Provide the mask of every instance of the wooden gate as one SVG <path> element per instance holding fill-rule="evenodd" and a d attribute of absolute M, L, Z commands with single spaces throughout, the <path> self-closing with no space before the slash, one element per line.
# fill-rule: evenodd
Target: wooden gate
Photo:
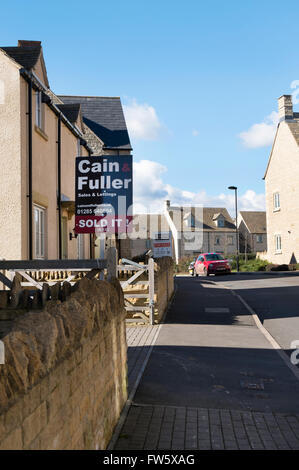
<path fill-rule="evenodd" d="M 127 259 L 122 259 L 122 264 L 118 266 L 119 280 L 124 292 L 125 304 L 126 312 L 135 314 L 133 318 L 127 318 L 126 322 L 136 322 L 140 321 L 154 325 L 154 261 L 151 257 L 147 264 L 139 264 Z M 130 293 L 125 291 L 129 286 L 133 287 L 141 284 L 147 286 L 147 292 L 139 293 Z M 129 299 L 144 299 L 143 305 L 134 305 Z M 121 276 L 125 271 L 129 277 L 125 280 L 122 281 Z M 146 280 L 139 280 L 142 275 L 146 275 Z"/>
<path fill-rule="evenodd" d="M 12 281 L 16 273 L 19 273 L 25 281 L 21 282 L 22 286 L 31 286 L 42 291 L 44 282 L 50 285 L 54 285 L 58 281 L 73 283 L 74 279 L 78 273 L 85 273 L 86 277 L 91 278 L 98 274 L 102 273 L 107 266 L 107 260 L 92 259 L 88 260 L 71 260 L 68 259 L 64 260 L 0 260 L 0 282 L 4 284 L 7 288 L 11 289 L 12 285 Z"/>

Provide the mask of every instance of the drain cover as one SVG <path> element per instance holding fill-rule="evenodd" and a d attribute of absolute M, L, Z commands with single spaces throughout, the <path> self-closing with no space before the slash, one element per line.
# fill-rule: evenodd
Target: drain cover
<path fill-rule="evenodd" d="M 252 390 L 264 390 L 264 384 L 260 382 L 260 383 L 248 381 L 241 381 L 240 383 L 242 388 Z"/>

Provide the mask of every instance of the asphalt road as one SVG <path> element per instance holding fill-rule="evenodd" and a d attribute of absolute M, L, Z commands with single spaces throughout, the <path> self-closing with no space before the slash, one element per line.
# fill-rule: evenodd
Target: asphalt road
<path fill-rule="evenodd" d="M 299 324 L 295 315 L 295 293 L 299 279 L 258 278 L 233 275 L 207 278 L 180 277 L 176 279 L 177 289 L 175 299 L 160 332 L 134 399 L 135 403 L 158 405 L 189 406 L 195 407 L 268 412 L 299 412 L 299 382 L 256 326 L 251 315 L 239 300 L 229 290 L 222 287 L 221 282 L 229 285 L 241 293 L 253 308 L 260 307 L 264 315 L 268 314 L 267 322 L 279 331 L 278 322 L 286 323 L 290 320 L 293 326 L 282 326 L 283 337 L 287 344 L 294 339 L 294 326 Z M 288 311 L 290 316 L 280 315 L 284 298 L 289 298 L 292 291 L 292 299 Z M 272 301 L 267 297 L 275 291 L 276 298 L 273 302 L 274 314 L 271 309 Z"/>
<path fill-rule="evenodd" d="M 265 327 L 285 351 L 290 350 L 292 341 L 299 340 L 299 276 L 296 274 L 282 274 L 276 273 L 271 275 L 263 274 L 237 274 L 208 277 L 215 282 L 223 284 L 230 288 L 243 297 L 246 302 L 252 307 Z"/>

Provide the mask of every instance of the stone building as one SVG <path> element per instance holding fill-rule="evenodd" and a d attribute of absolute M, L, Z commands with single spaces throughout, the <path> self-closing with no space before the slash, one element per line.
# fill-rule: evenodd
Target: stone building
<path fill-rule="evenodd" d="M 225 255 L 236 253 L 236 227 L 226 208 L 188 207 L 171 206 L 170 201 L 166 201 L 165 216 L 171 230 L 173 239 L 174 255 L 176 262 L 181 258 L 185 256 L 195 256 L 200 253 L 211 252 L 221 253 Z"/>
<path fill-rule="evenodd" d="M 238 215 L 239 244 L 241 253 L 251 253 L 264 252 L 267 248 L 267 240 L 266 217 L 266 211 L 240 211 Z"/>
<path fill-rule="evenodd" d="M 142 258 L 150 249 L 154 256 L 154 242 L 160 238 L 161 236 L 169 239 L 171 233 L 169 225 L 164 214 L 136 214 L 133 218 L 133 232 L 128 234 L 128 239 L 124 240 L 121 240 L 121 244 L 126 243 L 128 248 L 129 257 L 134 258 Z M 122 253 L 125 248 L 122 247 Z M 163 237 L 162 239 L 161 243 L 163 243 Z"/>
<path fill-rule="evenodd" d="M 289 95 L 283 95 L 278 100 L 279 118 L 279 122 L 265 174 L 267 232 L 267 252 L 264 257 L 269 261 L 276 264 L 299 263 L 299 187 L 298 183 L 299 179 L 299 113 L 293 112 L 292 97 Z"/>
<path fill-rule="evenodd" d="M 76 237 L 74 232 L 75 188 L 75 156 L 130 153 L 131 147 L 120 100 L 119 98 L 89 97 L 58 97 L 50 88 L 41 41 L 19 41 L 16 47 L 0 47 L 0 160 L 1 164 L 0 183 L 1 192 L 0 215 L 0 258 L 11 259 L 28 259 L 87 258 L 97 256 L 97 244 L 90 234 L 81 234 Z"/>

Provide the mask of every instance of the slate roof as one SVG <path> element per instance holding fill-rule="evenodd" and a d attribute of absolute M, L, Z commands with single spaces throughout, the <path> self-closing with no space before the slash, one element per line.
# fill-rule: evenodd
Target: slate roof
<path fill-rule="evenodd" d="M 169 206 L 169 212 L 175 223 L 176 223 L 178 218 L 173 216 L 173 211 L 181 211 L 183 217 L 191 213 L 195 214 L 196 226 L 202 226 L 203 231 L 211 231 L 228 232 L 235 231 L 236 227 L 233 220 L 230 216 L 226 208 L 202 207 L 202 220 L 199 220 L 198 214 L 195 207 L 191 208 L 185 208 L 185 213 L 182 207 Z M 219 217 L 220 213 L 224 218 L 224 227 L 218 227 L 215 222 L 215 218 Z M 179 227 L 176 228 L 180 229 Z"/>
<path fill-rule="evenodd" d="M 27 70 L 31 70 L 36 64 L 39 58 L 41 51 L 41 41 L 28 42 L 24 41 L 19 41 L 20 46 L 14 47 L 1 47 L 1 49 L 23 67 L 27 69 Z M 32 45 L 20 45 L 26 43 Z"/>
<path fill-rule="evenodd" d="M 56 104 L 57 108 L 61 111 L 72 124 L 75 124 L 80 114 L 80 104 Z"/>
<path fill-rule="evenodd" d="M 268 232 L 267 231 L 266 226 L 266 212 L 264 211 L 240 211 L 240 215 L 241 215 L 250 233 L 255 233 L 259 234 Z"/>
<path fill-rule="evenodd" d="M 84 122 L 104 143 L 104 148 L 108 149 L 127 150 L 132 150 L 128 133 L 122 107 L 120 98 L 116 97 L 97 97 L 75 96 L 67 96 L 63 95 L 58 97 L 66 104 L 76 103 L 81 105 L 81 110 Z"/>

